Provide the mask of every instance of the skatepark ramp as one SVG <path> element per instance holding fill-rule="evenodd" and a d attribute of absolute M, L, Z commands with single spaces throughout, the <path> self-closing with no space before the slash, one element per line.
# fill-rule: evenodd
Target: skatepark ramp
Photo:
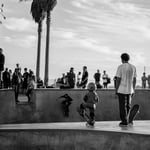
<path fill-rule="evenodd" d="M 150 121 L 135 121 L 134 126 L 124 127 L 122 128 L 117 125 L 120 122 L 114 121 L 112 122 L 96 122 L 95 127 L 93 128 L 88 128 L 85 126 L 85 122 L 67 123 L 43 123 L 37 124 L 39 123 L 33 124 L 14 124 L 0 125 L 0 150 L 58 150 L 144 150 L 150 150 Z"/>

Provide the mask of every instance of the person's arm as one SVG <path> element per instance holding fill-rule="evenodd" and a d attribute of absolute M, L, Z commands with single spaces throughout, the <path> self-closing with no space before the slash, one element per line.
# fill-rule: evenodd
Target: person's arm
<path fill-rule="evenodd" d="M 80 82 L 84 83 L 87 79 L 88 81 L 88 72 L 86 72 L 86 76 L 84 80 Z"/>
<path fill-rule="evenodd" d="M 136 67 L 135 69 L 133 81 L 133 88 L 135 91 L 136 83 L 136 76 L 137 78 Z"/>
<path fill-rule="evenodd" d="M 87 94 L 86 94 L 83 99 L 85 103 L 86 101 L 87 103 L 88 98 Z"/>
<path fill-rule="evenodd" d="M 133 88 L 135 91 L 136 83 L 136 77 L 134 77 L 133 80 Z"/>
<path fill-rule="evenodd" d="M 116 78 L 116 82 L 115 80 L 116 84 L 116 94 L 117 92 L 121 82 L 121 78 L 117 77 Z"/>
<path fill-rule="evenodd" d="M 120 65 L 117 69 L 117 71 L 115 77 L 116 81 L 115 79 L 116 88 L 115 86 L 116 91 L 116 95 L 117 94 L 121 81 L 121 75 L 122 77 L 121 73 L 122 75 Z"/>

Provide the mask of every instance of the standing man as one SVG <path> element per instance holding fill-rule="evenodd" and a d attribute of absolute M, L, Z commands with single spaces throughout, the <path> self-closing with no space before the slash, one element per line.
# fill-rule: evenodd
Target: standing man
<path fill-rule="evenodd" d="M 3 73 L 2 72 L 3 85 L 4 88 L 8 89 L 10 85 L 10 74 L 7 67 Z"/>
<path fill-rule="evenodd" d="M 120 117 L 121 121 L 119 125 L 128 125 L 128 115 L 130 111 L 131 106 L 131 102 L 132 96 L 134 92 L 136 83 L 136 67 L 129 63 L 128 62 L 130 58 L 130 57 L 127 53 L 123 53 L 121 56 L 121 59 L 122 63 L 118 68 L 116 74 L 116 92 L 118 96 L 119 102 Z"/>
<path fill-rule="evenodd" d="M 142 88 L 145 89 L 146 88 L 146 84 L 147 80 L 146 73 L 144 71 L 142 78 L 141 76 L 142 84 Z"/>
<path fill-rule="evenodd" d="M 80 86 L 81 87 L 84 89 L 85 89 L 88 81 L 88 75 L 87 66 L 83 66 L 83 70 L 82 77 L 81 81 Z"/>
<path fill-rule="evenodd" d="M 0 50 L 0 90 L 2 87 L 2 72 L 4 69 L 5 57 L 3 53 L 3 49 L 1 47 Z"/>
<path fill-rule="evenodd" d="M 148 75 L 147 80 L 148 84 L 148 88 L 150 88 L 150 75 Z"/>
<path fill-rule="evenodd" d="M 105 70 L 104 69 L 102 78 L 103 80 L 103 88 L 107 89 L 108 79 L 108 73 L 107 75 Z"/>
<path fill-rule="evenodd" d="M 75 86 L 75 77 L 74 68 L 72 67 L 71 66 L 70 71 L 71 72 L 67 73 L 68 79 L 69 88 L 74 88 Z"/>
<path fill-rule="evenodd" d="M 102 87 L 100 85 L 100 78 L 101 76 L 99 68 L 96 73 L 95 72 L 94 76 L 95 83 L 97 87 L 98 88 Z"/>

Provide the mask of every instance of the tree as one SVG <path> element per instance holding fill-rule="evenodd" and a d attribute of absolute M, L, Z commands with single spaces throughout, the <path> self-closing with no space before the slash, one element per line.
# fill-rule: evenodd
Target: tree
<path fill-rule="evenodd" d="M 40 4 L 42 7 L 42 11 L 43 9 L 45 13 L 46 11 L 47 16 L 47 20 L 46 21 L 47 25 L 46 38 L 46 45 L 45 60 L 45 68 L 44 83 L 47 88 L 49 79 L 48 76 L 49 78 L 49 43 L 50 39 L 49 41 L 50 29 L 51 13 L 51 12 L 56 5 L 57 4 L 57 0 L 40 0 Z"/>
<path fill-rule="evenodd" d="M 45 13 L 42 9 L 39 3 L 39 0 L 33 0 L 32 4 L 31 5 L 31 12 L 32 16 L 36 23 L 38 23 L 38 42 L 37 51 L 37 55 L 36 70 L 36 79 L 39 79 L 40 75 L 40 61 L 41 45 L 41 41 L 42 25 L 42 21 L 43 21 L 45 17 Z"/>
<path fill-rule="evenodd" d="M 49 78 L 48 80 L 49 72 L 49 41 L 50 29 L 51 13 L 51 12 L 56 5 L 57 4 L 57 0 L 33 0 L 32 5 L 34 2 L 33 8 L 34 8 L 32 12 L 34 12 L 34 15 L 32 13 L 32 16 L 35 16 L 34 19 L 37 17 L 37 21 L 38 20 L 40 15 L 43 14 L 45 14 L 46 12 L 47 17 L 46 24 L 47 22 L 46 38 L 46 44 L 45 59 L 45 68 L 44 83 L 46 87 L 48 86 L 48 82 Z M 22 1 L 29 1 L 27 0 L 19 0 Z M 41 9 L 36 9 L 39 8 Z M 41 12 L 43 13 L 40 13 Z"/>

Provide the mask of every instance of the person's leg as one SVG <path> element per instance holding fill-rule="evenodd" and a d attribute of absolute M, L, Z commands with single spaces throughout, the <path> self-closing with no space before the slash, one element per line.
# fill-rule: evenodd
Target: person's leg
<path fill-rule="evenodd" d="M 0 71 L 0 89 L 2 89 L 2 71 Z"/>
<path fill-rule="evenodd" d="M 90 119 L 89 124 L 93 126 L 95 122 L 95 112 L 94 108 L 90 108 L 89 111 L 90 109 Z"/>
<path fill-rule="evenodd" d="M 119 101 L 119 105 L 120 117 L 122 124 L 127 125 L 127 117 L 126 104 L 126 96 L 123 94 L 118 94 Z"/>
<path fill-rule="evenodd" d="M 84 103 L 83 103 L 81 103 L 80 106 L 80 112 L 79 112 L 81 116 L 85 117 L 84 116 L 85 109 L 86 107 Z"/>
<path fill-rule="evenodd" d="M 126 104 L 127 116 L 129 114 L 131 107 L 131 98 L 132 100 L 131 94 L 127 94 L 129 95 L 126 95 Z"/>
<path fill-rule="evenodd" d="M 14 85 L 15 98 L 15 101 L 18 102 L 19 102 L 18 99 L 18 86 L 16 85 Z"/>
<path fill-rule="evenodd" d="M 19 90 L 20 86 L 18 83 L 16 86 L 16 96 L 18 102 L 18 100 Z"/>
<path fill-rule="evenodd" d="M 103 83 L 103 88 L 105 88 L 105 83 Z"/>

